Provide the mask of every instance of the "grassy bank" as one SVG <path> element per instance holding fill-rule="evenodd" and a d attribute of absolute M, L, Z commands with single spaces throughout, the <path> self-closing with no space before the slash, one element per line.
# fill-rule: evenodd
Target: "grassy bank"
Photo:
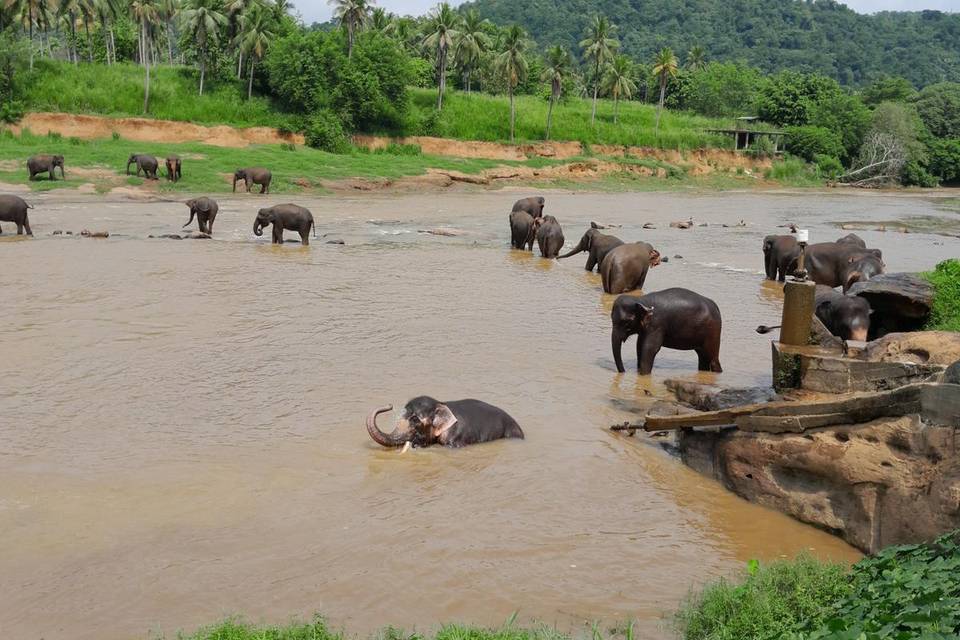
<path fill-rule="evenodd" d="M 552 139 L 601 144 L 659 147 L 670 149 L 725 148 L 732 146 L 732 139 L 707 133 L 705 129 L 731 126 L 729 121 L 707 118 L 684 112 L 664 111 L 659 134 L 654 136 L 655 106 L 630 101 L 620 102 L 618 124 L 613 122 L 613 102 L 600 100 L 596 125 L 590 125 L 591 101 L 571 96 L 557 105 L 554 111 Z M 143 117 L 143 70 L 130 62 L 110 66 L 95 64 L 73 65 L 62 61 L 40 60 L 25 87 L 24 103 L 29 111 L 54 111 L 111 116 Z M 285 113 L 268 99 L 259 96 L 247 101 L 245 83 L 237 81 L 210 81 L 203 96 L 197 96 L 197 71 L 191 67 L 160 65 L 152 71 L 150 110 L 147 117 L 210 125 L 223 124 L 239 127 L 257 126 L 296 129 L 299 119 L 296 114 Z M 509 104 L 506 97 L 449 90 L 441 113 L 435 113 L 436 92 L 428 89 L 411 89 L 411 112 L 404 130 L 370 132 L 394 135 L 433 135 L 465 140 L 506 141 L 509 137 Z M 517 140 L 538 141 L 544 138 L 548 103 L 543 97 L 517 96 Z"/>
<path fill-rule="evenodd" d="M 952 259 L 940 263 L 935 270 L 924 275 L 934 286 L 936 290 L 930 323 L 928 329 L 935 330 L 960 331 L 960 260 Z"/>

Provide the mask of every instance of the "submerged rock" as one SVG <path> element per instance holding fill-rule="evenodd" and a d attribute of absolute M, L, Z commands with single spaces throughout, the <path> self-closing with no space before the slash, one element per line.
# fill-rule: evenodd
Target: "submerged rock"
<path fill-rule="evenodd" d="M 772 388 L 766 387 L 738 388 L 728 388 L 686 380 L 668 379 L 664 384 L 676 397 L 678 401 L 700 411 L 716 411 L 736 406 L 762 403 L 780 399 Z"/>
<path fill-rule="evenodd" d="M 80 232 L 80 235 L 84 237 L 95 238 L 109 238 L 110 234 L 106 231 L 102 231 L 92 232 L 89 230 L 85 229 Z"/>
<path fill-rule="evenodd" d="M 345 241 L 341 239 L 331 239 L 326 241 L 326 244 L 333 245 L 345 245 Z"/>

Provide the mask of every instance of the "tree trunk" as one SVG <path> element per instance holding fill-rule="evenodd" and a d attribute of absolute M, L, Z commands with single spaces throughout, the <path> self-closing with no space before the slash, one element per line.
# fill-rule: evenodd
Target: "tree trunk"
<path fill-rule="evenodd" d="M 438 111 L 442 110 L 443 98 L 445 92 L 446 70 L 446 51 L 442 44 L 438 49 L 438 88 L 437 109 Z"/>
<path fill-rule="evenodd" d="M 614 97 L 615 101 L 614 114 L 614 124 L 617 124 L 618 118 L 618 114 L 619 98 L 618 94 L 615 94 Z"/>
<path fill-rule="evenodd" d="M 238 79 L 242 78 L 243 53 L 241 49 L 238 53 L 238 64 L 237 77 Z"/>
<path fill-rule="evenodd" d="M 252 55 L 250 58 L 249 72 L 248 87 L 248 100 L 252 98 L 252 89 L 254 74 L 254 59 Z"/>
<path fill-rule="evenodd" d="M 352 21 L 348 21 L 347 27 L 348 41 L 348 59 L 352 58 L 352 51 L 354 43 L 354 25 Z"/>
<path fill-rule="evenodd" d="M 545 140 L 550 140 L 550 136 L 552 124 L 552 114 L 554 106 L 556 102 L 556 97 L 555 93 L 553 93 L 550 100 L 548 109 Z"/>
<path fill-rule="evenodd" d="M 171 66 L 174 64 L 173 49 L 172 43 L 173 41 L 173 31 L 172 22 L 168 21 L 167 26 L 168 48 L 168 59 Z"/>
<path fill-rule="evenodd" d="M 666 84 L 665 78 L 661 78 L 660 89 L 660 94 L 658 108 L 656 116 L 655 135 L 658 134 L 661 115 L 664 103 Z"/>
<path fill-rule="evenodd" d="M 510 142 L 513 143 L 515 138 L 515 112 L 514 95 L 514 91 L 513 87 L 508 85 L 509 94 L 510 110 Z"/>
<path fill-rule="evenodd" d="M 69 14 L 71 34 L 71 46 L 73 58 L 73 64 L 76 65 L 78 64 L 78 54 L 76 46 L 76 36 L 75 19 L 75 15 Z"/>
<path fill-rule="evenodd" d="M 144 22 L 141 26 L 143 33 L 143 61 L 145 68 L 145 82 L 144 105 L 144 114 L 148 113 L 149 105 L 150 81 L 150 59 L 149 46 L 147 34 L 147 26 Z"/>
<path fill-rule="evenodd" d="M 84 16 L 84 27 L 86 32 L 86 36 L 88 48 L 88 61 L 92 64 L 94 60 L 93 53 L 93 44 L 91 38 L 89 26 L 89 21 L 87 17 L 88 16 Z"/>
<path fill-rule="evenodd" d="M 200 68 L 200 78 L 199 95 L 202 96 L 203 94 L 204 83 L 205 73 L 205 53 L 201 53 Z"/>
<path fill-rule="evenodd" d="M 596 64 L 593 99 L 591 119 L 591 125 L 595 124 L 595 119 L 597 110 L 597 106 L 599 83 L 599 67 L 600 69 L 599 57 Z"/>
<path fill-rule="evenodd" d="M 34 47 L 33 24 L 32 15 L 28 17 L 29 23 L 29 35 L 30 51 L 29 66 L 29 70 L 32 71 L 34 67 Z M 41 38 L 41 49 L 42 47 L 42 36 Z"/>

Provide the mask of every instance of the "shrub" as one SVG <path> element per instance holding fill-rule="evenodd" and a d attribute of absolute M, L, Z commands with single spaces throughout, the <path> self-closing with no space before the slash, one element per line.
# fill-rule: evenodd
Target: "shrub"
<path fill-rule="evenodd" d="M 843 167 L 840 161 L 835 157 L 823 154 L 815 154 L 814 161 L 821 176 L 826 179 L 835 180 L 843 173 Z"/>
<path fill-rule="evenodd" d="M 326 109 L 314 115 L 310 120 L 305 131 L 305 139 L 307 144 L 312 147 L 333 153 L 345 153 L 349 147 L 349 142 L 340 119 L 334 114 Z"/>
<path fill-rule="evenodd" d="M 938 264 L 934 271 L 925 274 L 926 279 L 934 285 L 936 292 L 934 298 L 931 316 L 928 328 L 934 330 L 941 330 L 960 331 L 960 260 L 952 259 Z M 955 555 L 955 565 L 960 572 L 960 545 L 960 540 L 956 536 L 953 540 Z"/>
<path fill-rule="evenodd" d="M 382 152 L 389 155 L 414 156 L 418 156 L 422 154 L 422 150 L 420 146 L 415 144 L 406 144 L 390 143 Z"/>
<path fill-rule="evenodd" d="M 767 179 L 780 180 L 794 180 L 804 177 L 808 172 L 808 166 L 804 161 L 798 158 L 788 158 L 776 163 L 764 173 Z"/>
<path fill-rule="evenodd" d="M 755 157 L 762 158 L 773 156 L 775 152 L 775 145 L 769 136 L 761 136 L 755 140 L 755 141 L 748 151 L 749 154 Z"/>
<path fill-rule="evenodd" d="M 763 566 L 752 560 L 742 583 L 736 584 L 723 580 L 707 586 L 700 594 L 689 598 L 677 615 L 678 626 L 684 640 L 728 640 L 781 638 L 802 622 L 807 620 L 819 625 L 831 611 L 830 605 L 851 592 L 844 567 L 840 565 L 822 563 L 806 556 L 800 556 L 794 560 L 777 562 Z"/>
<path fill-rule="evenodd" d="M 13 100 L 4 103 L 0 103 L 0 122 L 9 123 L 15 123 L 21 119 L 25 111 L 23 103 L 17 100 Z"/>
<path fill-rule="evenodd" d="M 787 151 L 808 161 L 813 161 L 817 155 L 823 155 L 838 158 L 845 152 L 839 136 L 834 132 L 822 127 L 806 125 L 787 128 L 786 143 Z"/>

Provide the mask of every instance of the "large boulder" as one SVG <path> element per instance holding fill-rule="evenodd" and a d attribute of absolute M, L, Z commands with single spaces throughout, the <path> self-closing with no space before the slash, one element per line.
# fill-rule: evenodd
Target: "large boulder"
<path fill-rule="evenodd" d="M 929 319 L 935 288 L 926 280 L 916 274 L 902 273 L 881 274 L 865 282 L 858 282 L 850 289 L 849 294 L 865 298 L 870 304 L 872 310 L 870 340 L 895 332 L 921 331 Z"/>

